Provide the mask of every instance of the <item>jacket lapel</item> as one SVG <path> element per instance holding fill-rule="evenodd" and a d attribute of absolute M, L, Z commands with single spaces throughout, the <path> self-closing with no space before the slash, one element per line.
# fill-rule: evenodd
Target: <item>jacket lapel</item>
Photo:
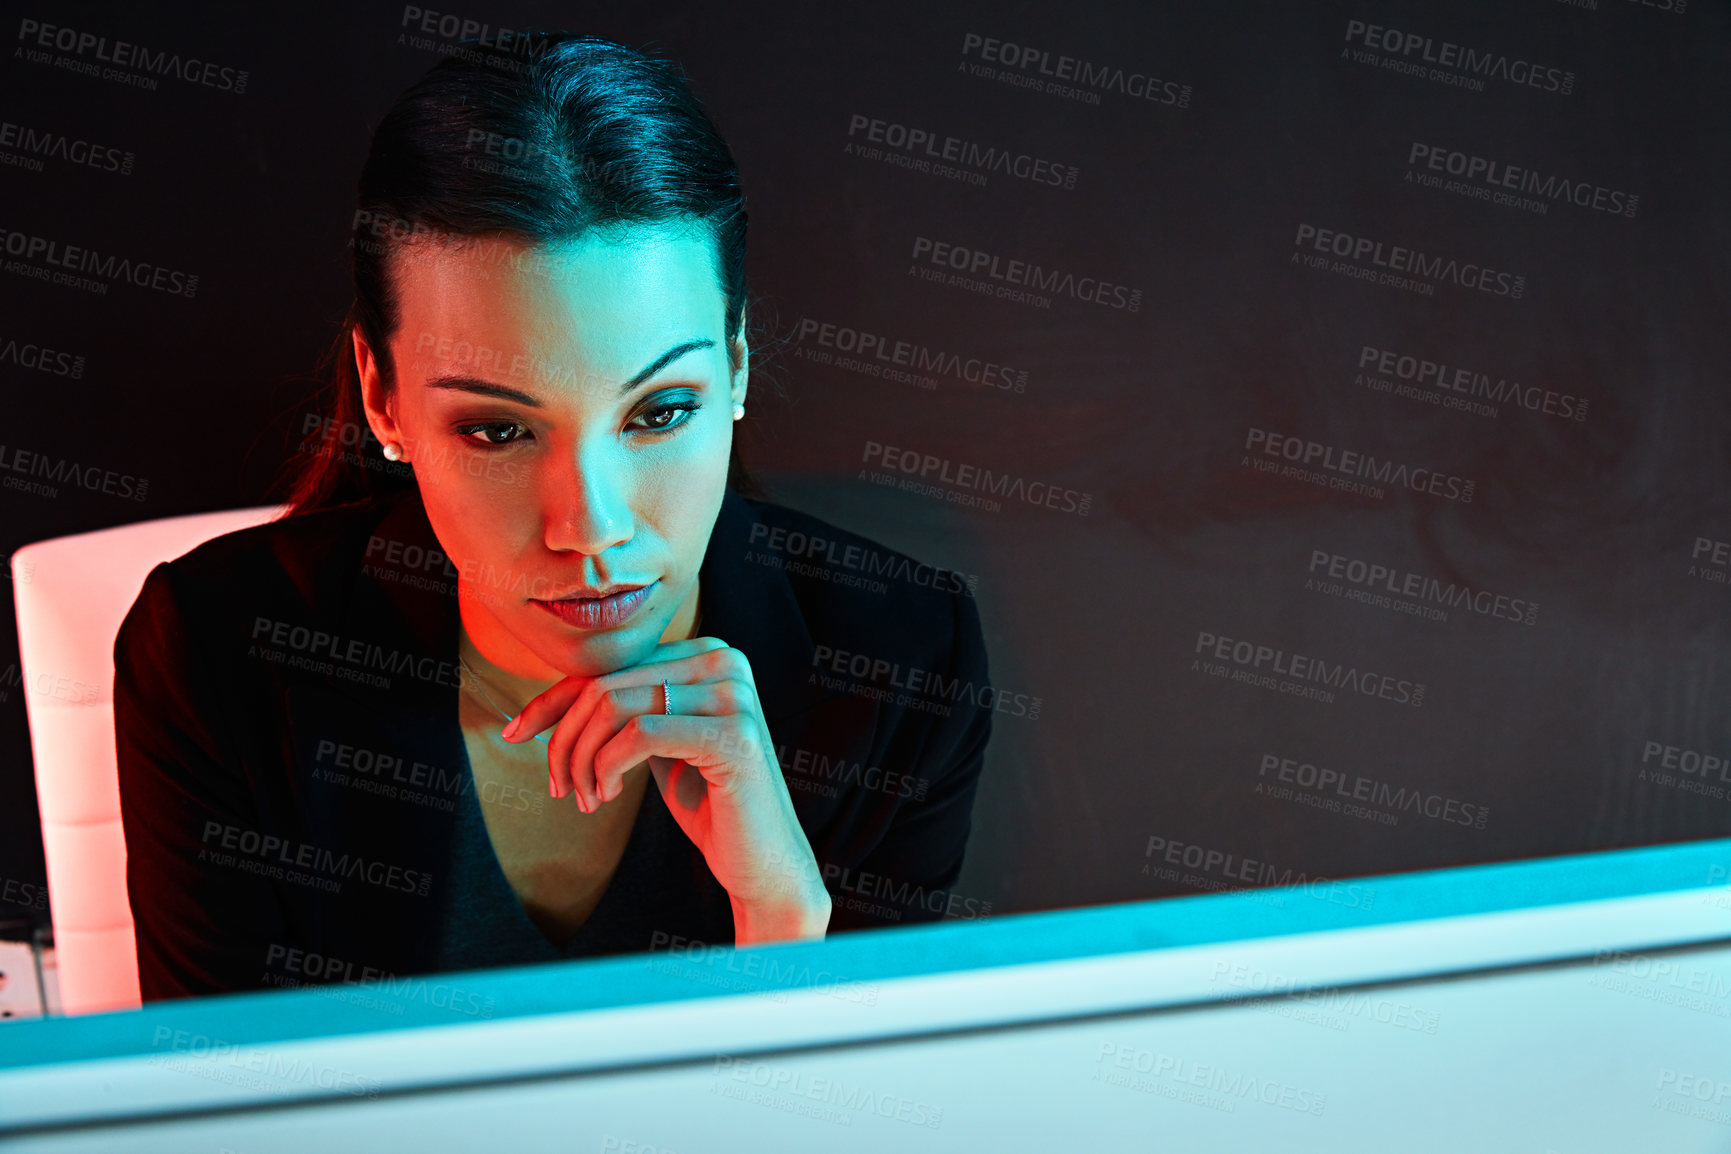
<path fill-rule="evenodd" d="M 401 692 L 450 699 L 460 684 L 457 662 L 458 609 L 456 568 L 445 557 L 415 487 L 389 498 L 385 512 L 363 550 L 359 571 L 343 623 L 346 636 L 366 638 L 381 648 L 369 658 L 384 665 L 393 697 Z"/>
<path fill-rule="evenodd" d="M 750 663 L 766 723 L 772 725 L 843 694 L 823 688 L 812 675 L 815 645 L 806 623 L 806 615 L 784 570 L 752 560 L 752 526 L 760 521 L 751 504 L 731 488 L 726 489 L 701 570 L 700 634 L 718 637 L 744 653 Z"/>

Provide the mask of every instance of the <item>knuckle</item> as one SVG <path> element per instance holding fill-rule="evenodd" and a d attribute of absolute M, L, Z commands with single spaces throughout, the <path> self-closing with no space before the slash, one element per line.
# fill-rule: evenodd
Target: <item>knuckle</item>
<path fill-rule="evenodd" d="M 722 707 L 730 713 L 735 713 L 751 705 L 751 697 L 746 686 L 736 678 L 727 678 L 716 683 L 716 689 Z"/>
<path fill-rule="evenodd" d="M 744 714 L 734 713 L 716 719 L 717 723 L 714 732 L 717 744 L 731 754 L 753 757 L 758 754 L 758 740 L 754 725 Z"/>
<path fill-rule="evenodd" d="M 568 713 L 557 721 L 549 737 L 549 748 L 555 753 L 568 754 L 576 740 L 578 728 L 572 720 L 572 714 Z"/>
<path fill-rule="evenodd" d="M 708 672 L 711 676 L 724 677 L 737 677 L 744 666 L 744 655 L 737 649 L 730 646 L 724 646 L 708 652 Z"/>

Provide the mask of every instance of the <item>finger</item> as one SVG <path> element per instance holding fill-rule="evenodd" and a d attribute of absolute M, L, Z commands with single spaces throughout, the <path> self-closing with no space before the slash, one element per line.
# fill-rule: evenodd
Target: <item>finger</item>
<path fill-rule="evenodd" d="M 571 747 L 566 774 L 590 812 L 596 803 L 618 796 L 617 776 L 605 788 L 594 759 L 595 752 L 635 716 L 664 714 L 665 702 L 660 682 L 649 685 L 626 685 L 602 691 Z M 753 687 L 733 679 L 710 682 L 693 682 L 668 686 L 676 714 L 717 715 L 742 712 L 758 718 L 762 713 Z M 561 735 L 556 732 L 554 740 L 561 741 Z"/>
<path fill-rule="evenodd" d="M 737 791 L 745 777 L 733 771 L 739 763 L 726 750 L 739 750 L 752 744 L 747 730 L 756 723 L 741 713 L 721 716 L 640 714 L 631 718 L 596 751 L 595 760 L 602 774 L 615 780 L 625 771 L 654 756 L 684 761 L 698 768 L 711 790 Z"/>
<path fill-rule="evenodd" d="M 693 639 L 696 651 L 670 660 L 649 662 L 621 669 L 592 680 L 569 706 L 549 739 L 549 788 L 553 797 L 562 797 L 567 792 L 577 793 L 579 809 L 591 813 L 597 801 L 591 760 L 593 749 L 611 732 L 579 751 L 577 743 L 597 708 L 615 690 L 647 685 L 659 686 L 661 680 L 695 683 L 748 666 L 742 654 L 714 638 Z M 753 688 L 753 709 L 760 712 Z M 627 715 L 620 713 L 619 722 Z"/>
<path fill-rule="evenodd" d="M 504 739 L 514 743 L 532 739 L 559 720 L 579 698 L 583 690 L 590 684 L 612 674 L 596 677 L 568 676 L 532 699 L 526 704 L 513 723 L 505 727 Z M 670 660 L 694 655 L 726 645 L 721 639 L 704 637 L 659 644 L 651 656 L 656 660 Z"/>
<path fill-rule="evenodd" d="M 640 763 L 604 763 L 596 756 L 601 748 L 622 730 L 632 717 L 647 716 L 664 717 L 662 688 L 659 684 L 612 690 L 605 704 L 597 711 L 577 745 L 575 756 L 593 766 L 595 795 L 602 801 L 611 801 L 621 793 L 623 776 Z M 755 691 L 745 683 L 730 679 L 673 686 L 675 716 L 724 716 L 742 713 L 757 718 Z M 715 751 L 731 759 L 750 762 L 761 752 L 754 747 L 736 747 L 726 744 L 727 731 L 723 731 L 723 745 Z"/>
<path fill-rule="evenodd" d="M 501 737 L 508 742 L 519 742 L 531 739 L 558 720 L 594 678 L 574 676 L 568 676 L 530 700 L 509 724 L 502 729 Z"/>
<path fill-rule="evenodd" d="M 659 643 L 654 651 L 646 658 L 644 662 L 672 660 L 698 654 L 714 649 L 726 647 L 727 643 L 720 638 L 704 636 L 675 641 Z"/>

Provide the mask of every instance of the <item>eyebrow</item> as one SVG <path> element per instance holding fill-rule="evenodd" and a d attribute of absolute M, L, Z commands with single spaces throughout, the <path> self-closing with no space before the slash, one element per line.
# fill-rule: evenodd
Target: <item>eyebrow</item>
<path fill-rule="evenodd" d="M 458 390 L 513 401 L 531 407 L 541 408 L 540 400 L 526 392 L 482 379 L 458 375 L 444 375 L 428 379 L 427 388 Z M 622 396 L 662 371 L 669 364 L 690 352 L 715 346 L 715 340 L 708 338 L 696 338 L 673 346 L 624 383 L 619 390 Z"/>

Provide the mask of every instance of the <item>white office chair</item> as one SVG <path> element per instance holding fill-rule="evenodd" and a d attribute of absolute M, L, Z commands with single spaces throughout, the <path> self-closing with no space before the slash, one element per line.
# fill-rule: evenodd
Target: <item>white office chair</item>
<path fill-rule="evenodd" d="M 16 549 L 11 562 L 24 691 L 46 861 L 61 1003 L 65 1014 L 92 1013 L 141 1005 L 133 924 L 126 883 L 126 851 L 119 804 L 113 710 L 113 647 L 119 627 L 154 565 L 178 557 L 211 538 L 277 518 L 288 506 L 268 505 L 159 519 L 41 541 Z"/>

